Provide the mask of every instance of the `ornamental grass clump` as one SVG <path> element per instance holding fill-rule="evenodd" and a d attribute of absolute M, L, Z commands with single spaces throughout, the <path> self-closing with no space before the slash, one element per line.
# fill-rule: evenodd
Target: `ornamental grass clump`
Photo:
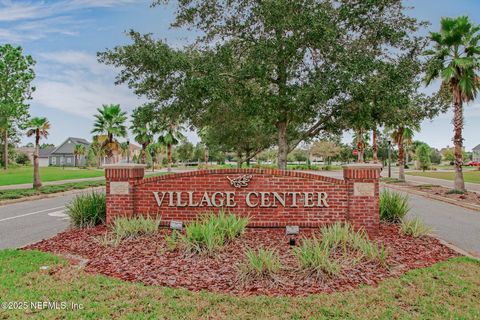
<path fill-rule="evenodd" d="M 379 246 L 370 241 L 364 231 L 356 231 L 348 224 L 338 222 L 331 225 L 320 228 L 320 239 L 316 237 L 309 239 L 304 239 L 299 247 L 293 251 L 298 260 L 301 268 L 314 274 L 321 275 L 333 276 L 339 273 L 342 265 L 353 265 L 363 260 L 372 261 L 376 261 L 385 266 L 388 254 L 383 245 Z"/>
<path fill-rule="evenodd" d="M 380 218 L 384 221 L 392 223 L 400 223 L 405 216 L 406 216 L 410 209 L 408 202 L 408 195 L 402 195 L 398 193 L 385 190 L 380 195 Z"/>
<path fill-rule="evenodd" d="M 240 235 L 244 232 L 249 220 L 248 218 L 240 217 L 231 213 L 227 214 L 223 211 L 221 211 L 217 214 L 212 212 L 202 216 L 201 218 L 186 225 L 185 229 L 185 233 L 182 237 L 182 242 L 189 251 L 196 253 L 204 253 L 211 254 L 216 251 L 227 243 Z"/>
<path fill-rule="evenodd" d="M 77 195 L 66 207 L 68 216 L 70 217 L 71 223 L 75 228 L 86 228 L 105 223 L 106 217 L 106 196 L 102 193 L 93 192 Z"/>
<path fill-rule="evenodd" d="M 329 247 L 323 244 L 321 240 L 313 236 L 312 238 L 303 240 L 300 246 L 294 249 L 294 254 L 298 260 L 301 269 L 306 271 L 315 276 L 336 276 L 341 270 L 341 265 L 331 257 L 332 252 Z"/>
<path fill-rule="evenodd" d="M 402 220 L 401 227 L 400 225 L 401 230 L 405 235 L 414 237 L 415 238 L 419 238 L 425 236 L 431 232 L 432 230 L 431 228 L 425 225 L 421 219 L 417 217 L 411 220 L 405 220 L 407 219 Z"/>
<path fill-rule="evenodd" d="M 239 265 L 239 273 L 241 282 L 246 282 L 260 278 L 272 278 L 281 268 L 281 264 L 280 257 L 277 251 L 269 249 L 260 248 L 257 250 L 248 249 L 245 254 L 247 260 Z"/>
<path fill-rule="evenodd" d="M 114 220 L 111 227 L 111 231 L 116 235 L 117 239 L 121 239 L 132 238 L 145 235 L 150 235 L 158 231 L 161 221 L 160 217 L 155 218 L 140 216 L 134 217 L 119 217 Z"/>

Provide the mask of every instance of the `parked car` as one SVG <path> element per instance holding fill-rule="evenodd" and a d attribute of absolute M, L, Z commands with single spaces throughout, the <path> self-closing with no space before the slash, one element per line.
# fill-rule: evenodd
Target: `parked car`
<path fill-rule="evenodd" d="M 466 166 L 479 166 L 480 168 L 480 162 L 478 161 L 471 161 L 467 163 Z"/>

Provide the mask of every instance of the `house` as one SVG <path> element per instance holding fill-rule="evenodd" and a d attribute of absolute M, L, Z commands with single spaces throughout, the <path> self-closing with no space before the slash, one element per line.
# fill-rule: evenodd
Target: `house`
<path fill-rule="evenodd" d="M 30 162 L 33 163 L 33 155 L 35 151 L 35 148 L 33 147 L 29 147 L 23 146 L 25 147 L 21 147 L 15 148 L 15 153 L 18 154 L 22 153 L 23 154 L 27 155 Z"/>
<path fill-rule="evenodd" d="M 480 144 L 478 145 L 472 149 L 472 161 L 475 161 L 480 162 Z"/>
<path fill-rule="evenodd" d="M 39 166 L 42 167 L 48 167 L 49 165 L 49 157 L 51 154 L 56 148 L 57 147 L 52 146 L 48 146 L 48 147 L 40 149 L 39 152 Z"/>
<path fill-rule="evenodd" d="M 49 166 L 86 166 L 86 154 L 77 156 L 74 154 L 75 146 L 79 144 L 84 145 L 87 150 L 90 144 L 87 140 L 80 138 L 70 137 L 52 151 L 49 156 Z"/>
<path fill-rule="evenodd" d="M 135 157 L 139 157 L 141 153 L 141 147 L 133 143 L 129 143 L 129 153 L 125 152 L 125 153 L 119 150 L 114 150 L 111 159 L 106 156 L 102 157 L 102 158 L 100 162 L 101 165 L 108 164 L 122 163 L 133 162 L 133 158 Z"/>

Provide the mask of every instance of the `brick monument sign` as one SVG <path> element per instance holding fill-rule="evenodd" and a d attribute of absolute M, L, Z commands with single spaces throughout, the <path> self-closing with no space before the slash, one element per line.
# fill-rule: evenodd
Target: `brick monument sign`
<path fill-rule="evenodd" d="M 348 222 L 356 228 L 364 228 L 370 232 L 375 232 L 379 224 L 379 181 L 381 166 L 368 164 L 345 165 L 343 171 L 343 180 L 311 173 L 270 169 L 239 169 L 201 170 L 144 178 L 144 165 L 133 164 L 105 165 L 107 200 L 107 223 L 111 223 L 115 217 L 143 215 L 160 216 L 164 224 L 168 224 L 171 220 L 189 221 L 195 219 L 199 214 L 209 211 L 217 211 L 221 208 L 239 215 L 250 215 L 250 227 L 284 227 L 288 225 L 295 225 L 303 227 L 315 227 L 337 221 Z"/>

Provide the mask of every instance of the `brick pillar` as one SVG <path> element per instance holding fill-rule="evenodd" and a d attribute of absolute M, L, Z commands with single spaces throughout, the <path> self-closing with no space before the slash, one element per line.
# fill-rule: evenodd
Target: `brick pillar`
<path fill-rule="evenodd" d="M 378 232 L 379 224 L 380 220 L 379 215 L 379 181 L 382 168 L 381 164 L 353 164 L 343 166 L 343 175 L 348 187 L 348 210 L 347 219 L 351 225 L 358 229 L 363 228 L 370 233 L 374 233 Z"/>
<path fill-rule="evenodd" d="M 133 184 L 138 181 L 143 179 L 144 175 L 145 165 L 141 164 L 107 164 L 109 165 L 104 165 L 106 181 L 106 194 L 107 204 L 106 223 L 109 224 L 118 216 L 132 216 L 134 213 L 133 190 Z"/>

